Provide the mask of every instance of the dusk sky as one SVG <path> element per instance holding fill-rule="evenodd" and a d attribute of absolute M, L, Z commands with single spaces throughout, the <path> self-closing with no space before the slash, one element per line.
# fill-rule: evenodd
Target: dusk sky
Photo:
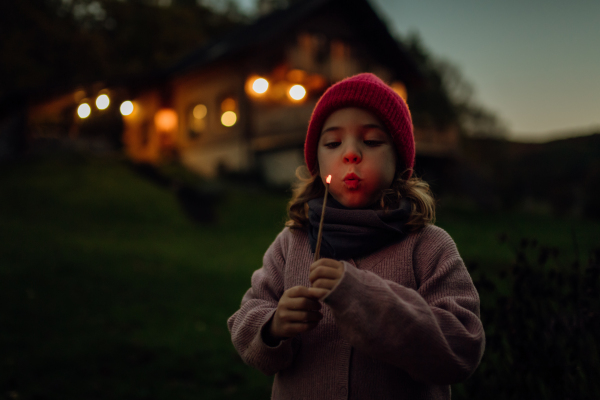
<path fill-rule="evenodd" d="M 402 36 L 416 31 L 435 56 L 448 60 L 459 67 L 465 79 L 473 85 L 477 100 L 500 117 L 508 127 L 512 140 L 544 141 L 560 137 L 566 132 L 589 133 L 595 128 L 600 131 L 600 0 L 574 0 L 569 2 L 556 0 L 513 0 L 495 1 L 459 0 L 455 1 L 439 0 L 400 1 L 395 0 L 369 0 L 379 15 L 386 21 L 391 33 Z M 238 0 L 243 9 L 251 10 L 256 0 Z"/>

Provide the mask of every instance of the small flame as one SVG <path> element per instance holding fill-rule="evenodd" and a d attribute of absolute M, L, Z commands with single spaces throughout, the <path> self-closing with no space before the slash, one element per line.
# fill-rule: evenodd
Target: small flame
<path fill-rule="evenodd" d="M 327 184 L 330 184 L 331 182 L 331 175 L 328 175 L 328 177 L 326 179 Z"/>

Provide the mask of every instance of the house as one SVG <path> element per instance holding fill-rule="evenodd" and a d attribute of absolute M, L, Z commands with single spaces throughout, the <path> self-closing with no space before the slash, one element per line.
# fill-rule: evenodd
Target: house
<path fill-rule="evenodd" d="M 303 164 L 303 145 L 309 118 L 318 99 L 328 86 L 346 77 L 362 72 L 374 72 L 403 97 L 423 84 L 423 78 L 407 53 L 389 32 L 385 24 L 366 0 L 303 0 L 286 9 L 276 11 L 239 30 L 212 42 L 161 74 L 132 81 L 108 83 L 67 94 L 30 109 L 29 120 L 46 120 L 68 102 L 68 114 L 75 116 L 67 134 L 72 139 L 111 129 L 122 134 L 122 144 L 125 152 L 133 161 L 153 163 L 177 159 L 190 169 L 207 177 L 217 176 L 220 171 L 258 171 L 271 183 L 284 185 L 293 181 L 296 167 Z M 434 129 L 415 127 L 418 154 L 436 157 L 455 153 L 458 147 L 458 135 L 455 131 L 439 132 Z M 112 106 L 102 111 L 100 102 L 103 95 L 110 99 Z M 85 119 L 93 109 L 96 117 Z M 97 126 L 103 117 L 105 122 Z"/>
<path fill-rule="evenodd" d="M 277 11 L 226 37 L 207 45 L 170 70 L 162 85 L 150 88 L 133 99 L 135 111 L 125 118 L 124 141 L 127 153 L 135 160 L 153 162 L 176 156 L 189 168 L 206 176 L 214 176 L 222 169 L 235 171 L 257 169 L 272 183 L 287 184 L 293 180 L 296 167 L 303 163 L 303 144 L 310 115 L 319 97 L 330 84 L 360 72 L 373 72 L 392 85 L 404 98 L 408 89 L 418 87 L 423 80 L 410 58 L 388 31 L 385 25 L 366 0 L 305 0 L 286 9 Z"/>

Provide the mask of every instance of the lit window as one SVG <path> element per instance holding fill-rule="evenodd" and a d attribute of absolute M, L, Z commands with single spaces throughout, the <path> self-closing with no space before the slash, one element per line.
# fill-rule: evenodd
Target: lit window
<path fill-rule="evenodd" d="M 221 115 L 221 122 L 224 126 L 229 127 L 233 126 L 237 121 L 237 116 L 235 112 L 231 111 L 227 111 Z"/>
<path fill-rule="evenodd" d="M 208 109 L 206 105 L 201 103 L 193 106 L 190 111 L 188 119 L 189 129 L 189 137 L 192 139 L 198 138 L 206 129 Z"/>
<path fill-rule="evenodd" d="M 232 97 L 226 97 L 221 103 L 221 111 L 222 113 L 221 118 L 221 122 L 223 126 L 229 127 L 233 126 L 237 121 L 238 116 L 237 115 L 238 109 L 238 105 L 236 100 Z"/>
<path fill-rule="evenodd" d="M 200 120 L 204 119 L 207 113 L 207 107 L 203 104 L 199 104 L 195 106 L 193 110 L 193 116 L 195 119 Z"/>
<path fill-rule="evenodd" d="M 224 112 L 231 111 L 235 111 L 237 107 L 237 103 L 233 98 L 229 97 L 225 99 L 224 99 L 221 104 L 221 111 Z"/>
<path fill-rule="evenodd" d="M 293 69 L 289 71 L 288 71 L 286 75 L 286 77 L 289 82 L 296 83 L 303 83 L 306 78 L 307 75 L 305 71 L 297 69 Z"/>
<path fill-rule="evenodd" d="M 177 128 L 177 124 L 178 120 L 176 112 L 172 109 L 165 108 L 158 111 L 155 115 L 154 119 L 157 130 L 164 132 L 169 132 L 173 131 Z"/>

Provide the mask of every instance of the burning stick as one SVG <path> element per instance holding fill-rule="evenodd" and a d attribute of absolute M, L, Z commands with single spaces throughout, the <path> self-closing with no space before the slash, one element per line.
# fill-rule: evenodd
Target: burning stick
<path fill-rule="evenodd" d="M 331 175 L 329 175 L 326 179 L 325 192 L 320 223 L 319 227 L 318 236 L 315 253 L 314 261 L 315 261 L 319 260 L 320 256 L 320 250 L 322 238 L 322 231 L 324 219 L 326 205 L 329 185 L 331 181 Z"/>

